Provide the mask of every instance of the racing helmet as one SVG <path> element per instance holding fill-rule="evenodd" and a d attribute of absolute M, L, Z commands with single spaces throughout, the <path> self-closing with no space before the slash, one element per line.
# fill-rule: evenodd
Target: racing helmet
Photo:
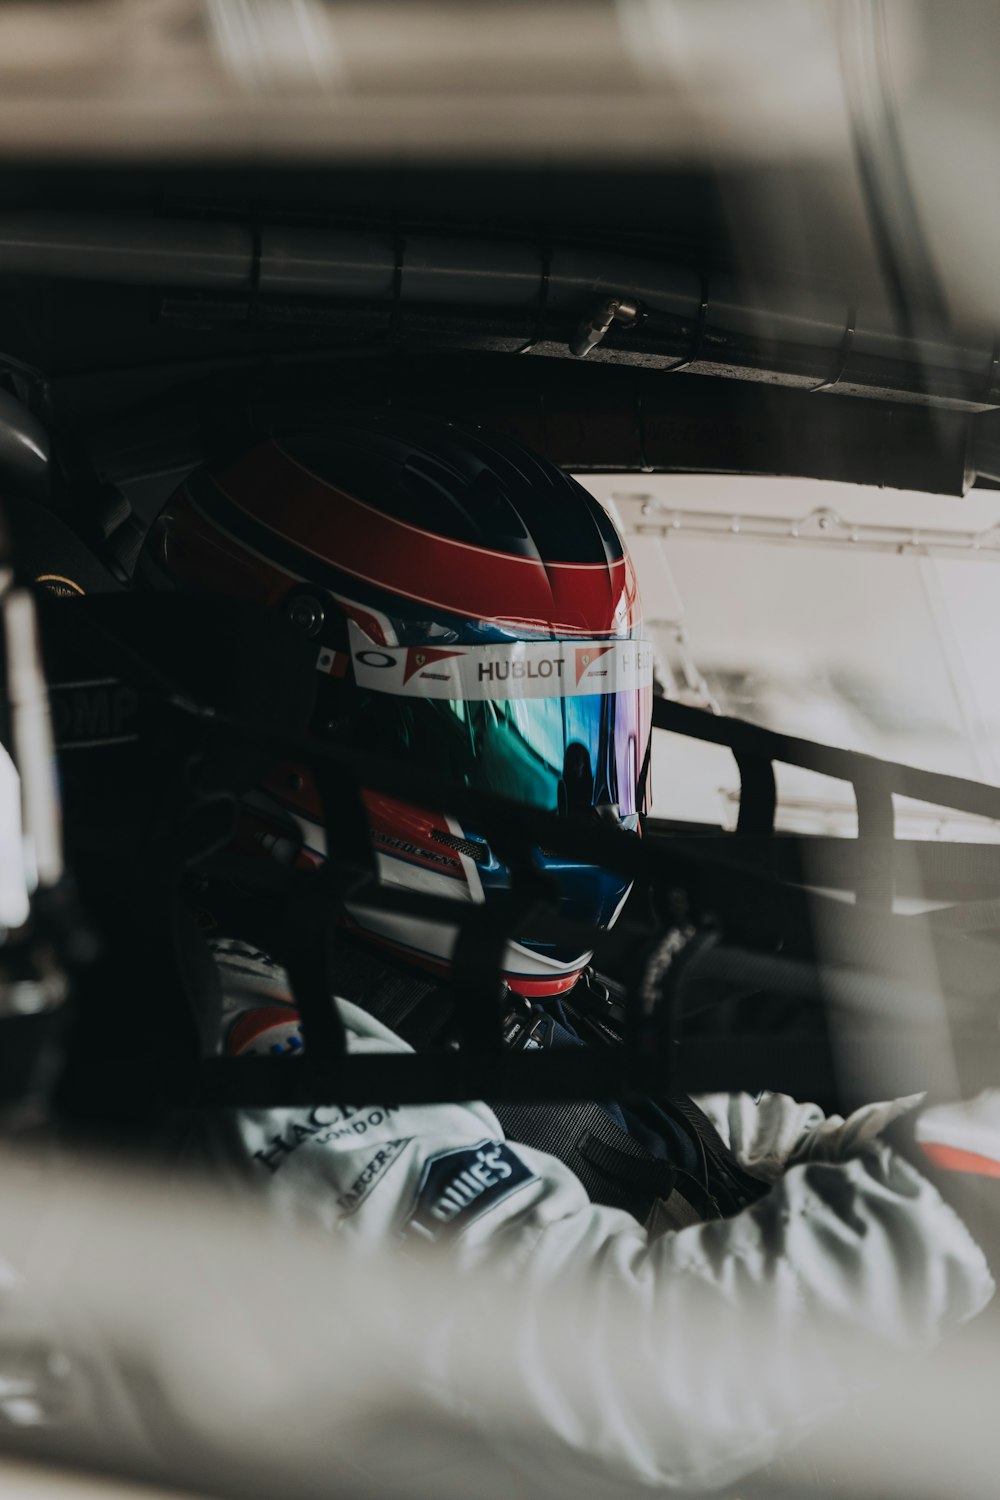
<path fill-rule="evenodd" d="M 641 641 L 639 603 L 631 560 L 610 518 L 586 490 L 563 471 L 513 442 L 469 425 L 389 412 L 265 439 L 237 456 L 193 471 L 169 502 L 147 537 L 142 570 L 153 583 L 250 597 L 280 609 L 316 642 L 319 691 L 314 733 L 553 813 L 597 813 L 629 831 L 639 831 L 649 754 L 652 670 L 649 648 Z M 487 902 L 510 887 L 510 872 L 479 832 L 444 813 L 368 791 L 364 794 L 382 881 L 467 902 Z M 322 808 L 307 771 L 284 765 L 253 798 L 255 841 L 278 855 L 290 846 L 280 831 L 293 818 L 301 839 L 295 858 L 315 862 L 326 855 Z M 556 882 L 560 915 L 603 929 L 615 922 L 630 888 L 621 875 L 539 849 L 537 863 Z M 447 972 L 455 930 L 348 902 L 346 920 L 367 937 L 436 972 Z M 525 935 L 508 945 L 503 976 L 513 992 L 532 999 L 571 989 L 592 956 Z"/>

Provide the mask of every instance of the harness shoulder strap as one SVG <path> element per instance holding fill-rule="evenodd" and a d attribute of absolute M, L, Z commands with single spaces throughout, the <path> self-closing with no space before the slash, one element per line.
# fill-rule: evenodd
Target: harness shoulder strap
<path fill-rule="evenodd" d="M 509 1140 L 556 1157 L 578 1177 L 592 1202 L 627 1211 L 644 1223 L 656 1202 L 668 1199 L 675 1188 L 679 1173 L 669 1162 L 654 1157 L 612 1120 L 595 1101 L 558 1104 L 495 1103 L 491 1106 Z"/>
<path fill-rule="evenodd" d="M 338 993 L 384 1024 L 417 1050 L 430 1044 L 444 1032 L 453 1013 L 454 1001 L 448 989 L 429 976 L 391 963 L 383 955 L 373 953 L 360 944 L 342 940 L 337 943 L 334 972 Z"/>

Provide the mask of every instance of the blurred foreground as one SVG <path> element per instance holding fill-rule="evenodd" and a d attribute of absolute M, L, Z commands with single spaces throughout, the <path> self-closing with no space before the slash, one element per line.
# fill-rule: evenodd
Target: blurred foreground
<path fill-rule="evenodd" d="M 0 1441 L 11 1459 L 0 1468 L 0 1496 L 119 1495 L 103 1476 L 114 1475 L 203 1495 L 465 1500 L 469 1496 L 626 1497 L 641 1491 L 617 1484 L 583 1451 L 572 1452 L 541 1429 L 537 1390 L 526 1389 L 518 1365 L 528 1339 L 543 1352 L 563 1344 L 586 1364 L 587 1312 L 595 1287 L 570 1277 L 543 1305 L 515 1277 L 457 1276 L 451 1263 L 352 1253 L 337 1241 L 276 1223 L 251 1202 L 77 1166 L 59 1170 L 10 1155 L 3 1159 L 5 1250 L 24 1278 L 8 1277 L 0 1308 Z M 991 1500 L 996 1492 L 996 1428 L 993 1413 L 1000 1363 L 989 1313 L 932 1360 L 889 1363 L 886 1388 L 873 1397 L 864 1350 L 858 1350 L 859 1407 L 766 1476 L 739 1488 L 781 1500 L 817 1473 L 836 1495 L 931 1500 L 959 1491 L 970 1500 Z M 692 1391 L 711 1391 L 713 1366 L 756 1331 L 726 1308 L 703 1309 L 703 1359 L 692 1361 Z M 638 1388 L 629 1345 L 640 1335 L 623 1301 L 621 1345 L 605 1380 L 640 1417 L 652 1394 Z M 458 1369 L 463 1373 L 464 1410 L 439 1395 Z M 827 1331 L 802 1329 L 820 1359 L 832 1352 Z M 761 1388 L 780 1376 L 760 1344 Z M 67 1465 L 66 1475 L 18 1466 L 29 1455 L 44 1465 Z M 489 1412 L 489 1437 L 476 1418 Z"/>

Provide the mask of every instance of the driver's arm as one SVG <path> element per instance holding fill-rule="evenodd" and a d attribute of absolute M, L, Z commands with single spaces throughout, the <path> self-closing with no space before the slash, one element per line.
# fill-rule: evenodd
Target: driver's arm
<path fill-rule="evenodd" d="M 728 1131 L 736 1146 L 771 1141 L 773 1189 L 740 1215 L 653 1237 L 625 1212 L 593 1205 L 571 1171 L 549 1155 L 507 1143 L 492 1111 L 483 1104 L 241 1112 L 219 1121 L 212 1154 L 257 1180 L 280 1211 L 321 1224 L 366 1246 L 400 1243 L 404 1253 L 418 1253 L 432 1238 L 457 1272 L 489 1268 L 482 1295 L 499 1280 L 516 1290 L 513 1313 L 484 1346 L 471 1305 L 479 1279 L 455 1298 L 454 1319 L 444 1318 L 425 1348 L 413 1351 L 414 1375 L 488 1440 L 515 1444 L 519 1461 L 558 1462 L 577 1495 L 605 1495 L 612 1478 L 707 1492 L 767 1462 L 853 1394 L 903 1368 L 907 1358 L 983 1308 L 994 1288 L 984 1257 L 964 1224 L 922 1174 L 880 1140 L 878 1112 L 824 1125 L 817 1111 L 770 1095 L 760 1106 L 738 1102 Z M 370 1016 L 342 1005 L 353 1046 L 369 1050 L 409 1049 Z M 808 1141 L 825 1150 L 782 1169 L 778 1161 L 807 1154 Z M 575 1299 L 568 1339 L 564 1298 Z"/>

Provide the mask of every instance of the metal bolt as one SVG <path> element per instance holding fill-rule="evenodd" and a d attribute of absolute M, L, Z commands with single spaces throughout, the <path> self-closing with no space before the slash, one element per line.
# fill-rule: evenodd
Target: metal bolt
<path fill-rule="evenodd" d="M 325 616 L 322 604 L 315 597 L 307 595 L 298 595 L 289 602 L 286 611 L 288 617 L 292 624 L 305 635 L 311 637 L 316 635 L 323 626 Z"/>

